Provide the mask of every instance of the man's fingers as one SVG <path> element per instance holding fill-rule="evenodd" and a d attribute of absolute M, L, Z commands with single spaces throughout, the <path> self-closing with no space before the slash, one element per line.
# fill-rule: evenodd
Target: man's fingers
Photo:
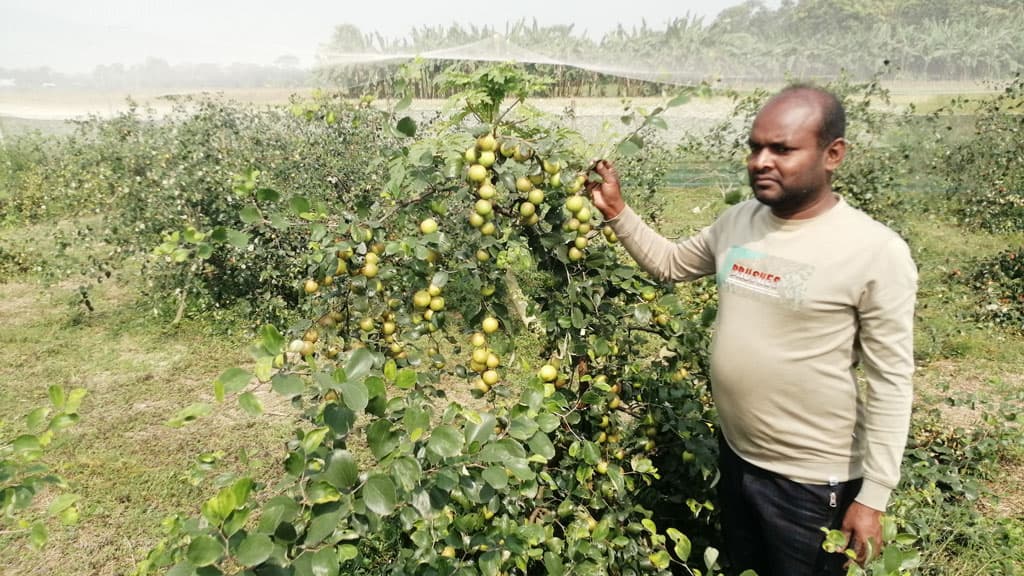
<path fill-rule="evenodd" d="M 618 182 L 617 174 L 615 168 L 610 163 L 605 160 L 601 160 L 595 165 L 594 169 L 607 183 L 617 184 Z"/>

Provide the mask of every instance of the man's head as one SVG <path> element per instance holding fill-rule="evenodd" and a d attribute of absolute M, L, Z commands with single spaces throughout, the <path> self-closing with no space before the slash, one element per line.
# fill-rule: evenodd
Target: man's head
<path fill-rule="evenodd" d="M 771 207 L 774 213 L 781 217 L 806 217 L 818 213 L 822 207 L 831 205 L 831 175 L 842 161 L 845 154 L 845 113 L 841 104 L 835 96 L 824 90 L 806 85 L 794 85 L 783 90 L 768 101 L 755 118 L 749 140 L 748 172 L 751 186 L 758 200 Z"/>

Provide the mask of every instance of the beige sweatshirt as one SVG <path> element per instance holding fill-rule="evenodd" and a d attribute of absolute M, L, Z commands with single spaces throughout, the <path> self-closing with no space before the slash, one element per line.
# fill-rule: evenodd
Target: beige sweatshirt
<path fill-rule="evenodd" d="M 898 481 L 908 429 L 912 399 L 913 325 L 917 272 L 907 245 L 897 234 L 841 200 L 826 213 L 807 220 L 782 220 L 771 214 L 770 209 L 753 199 L 728 209 L 715 223 L 684 242 L 674 243 L 652 230 L 628 207 L 609 223 L 625 247 L 642 268 L 662 281 L 688 281 L 716 273 L 720 301 L 711 351 L 712 388 L 726 441 L 743 460 L 801 483 L 822 484 L 862 477 L 864 481 L 856 501 L 882 511 Z M 859 388 L 854 370 L 861 364 L 867 385 Z"/>

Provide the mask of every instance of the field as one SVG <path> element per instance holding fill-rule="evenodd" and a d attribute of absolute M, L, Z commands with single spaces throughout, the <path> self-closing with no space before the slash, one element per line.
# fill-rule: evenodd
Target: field
<path fill-rule="evenodd" d="M 234 365 L 257 371 L 249 345 L 261 337 L 243 308 L 213 304 L 215 285 L 196 288 L 182 280 L 181 269 L 154 266 L 148 258 L 160 242 L 139 235 L 121 242 L 101 235 L 103 208 L 79 212 L 34 189 L 30 201 L 47 207 L 12 202 L 28 191 L 4 188 L 0 196 L 13 211 L 0 217 L 0 315 L 7 360 L 0 369 L 0 436 L 5 442 L 22 428 L 22 416 L 47 401 L 49 386 L 87 389 L 78 423 L 59 435 L 42 458 L 78 498 L 79 520 L 71 526 L 48 520 L 49 541 L 37 550 L 18 524 L 0 524 L 0 575 L 129 574 L 166 535 L 179 544 L 189 531 L 164 521 L 170 515 L 196 516 L 202 504 L 244 475 L 275 489 L 287 485 L 281 463 L 295 452 L 296 427 L 310 428 L 291 404 L 264 387 L 256 389 L 261 416 L 231 400 L 217 404 L 212 383 Z M 996 292 L 1004 277 L 968 282 L 988 262 L 1024 244 L 1024 228 L 989 229 L 963 217 L 956 198 L 935 189 L 940 178 L 925 148 L 943 146 L 928 129 L 910 121 L 886 136 L 890 146 L 909 145 L 908 166 L 891 180 L 891 196 L 870 195 L 879 213 L 908 239 L 921 274 L 916 332 L 915 427 L 904 465 L 905 482 L 890 511 L 907 539 L 891 547 L 921 558 L 887 574 L 1021 574 L 1024 568 L 1024 446 L 1016 417 L 1024 403 L 1024 329 L 1020 317 L 984 317 L 986 304 L 1007 299 Z M 742 118 L 732 116 L 733 99 L 718 97 L 696 98 L 663 114 L 668 127 L 655 142 L 661 149 L 637 167 L 636 190 L 654 190 L 636 202 L 660 207 L 658 227 L 669 236 L 684 236 L 711 222 L 737 184 L 732 167 L 696 161 L 677 145 L 724 122 L 742 126 Z M 34 99 L 33 110 L 0 98 L 0 122 L 7 146 L 30 128 L 41 128 L 57 136 L 67 132 L 52 121 L 97 105 L 120 109 L 108 98 L 96 96 L 74 103 Z M 509 393 L 504 399 L 465 393 L 465 383 L 451 374 L 430 383 L 466 405 L 490 401 L 511 406 L 537 367 L 526 360 L 553 352 L 534 331 L 517 327 L 518 344 L 508 367 Z M 619 100 L 578 99 L 531 102 L 589 140 L 601 139 L 604 122 L 616 123 L 622 114 Z M 658 301 L 696 332 L 708 285 L 660 288 Z M 870 112 L 894 119 L 909 102 L 930 111 L 941 107 L 957 86 L 915 87 L 894 93 L 890 105 L 876 104 Z M 262 276 L 261 290 L 275 282 L 296 285 L 307 272 L 325 264 L 288 252 L 297 267 Z M 303 300 L 269 309 L 270 317 L 291 321 L 280 332 L 298 334 L 310 326 L 281 311 L 287 308 L 313 319 L 315 311 Z M 518 275 L 528 299 L 552 286 L 530 266 L 505 265 Z M 166 425 L 182 408 L 202 402 L 214 405 L 212 413 L 182 428 Z M 359 551 L 366 574 L 393 556 L 366 538 Z M 441 353 L 456 358 L 466 331 L 452 322 L 439 328 L 453 339 L 441 342 Z M 700 397 L 700 345 L 688 342 L 689 383 Z M 470 320 L 473 312 L 450 303 L 476 286 L 444 287 L 452 318 Z M 227 94 L 263 106 L 286 104 L 288 94 Z M 442 103 L 413 101 L 407 112 L 423 125 Z M 44 490 L 25 515 L 41 517 L 59 491 Z M 457 426 L 458 419 L 437 398 L 433 423 Z M 350 447 L 361 463 L 372 459 L 365 441 L 352 438 Z M 208 175 L 238 190 L 237 169 Z M 157 103 L 161 117 L 175 118 L 166 100 L 150 94 L 141 101 Z M 209 299 L 191 308 L 174 299 L 183 292 Z M 711 511 L 699 507 L 687 527 L 709 522 Z M 876 158 L 874 167 L 860 168 L 870 176 L 893 167 Z M 113 181 L 121 175 L 98 172 L 81 180 Z M 648 543 L 653 565 L 662 569 L 657 543 Z M 188 176 L 166 159 L 167 172 L 185 181 Z M 522 296 L 498 288 L 510 308 Z M 265 170 L 300 170 L 298 152 L 293 164 Z M 636 100 L 636 107 L 654 108 L 658 99 Z M 311 106 L 309 117 L 321 118 L 328 108 Z M 376 519 L 367 528 L 392 537 Z M 690 532 L 695 550 L 708 539 Z M 513 520 L 518 502 L 502 502 Z M 655 350 L 646 339 L 635 344 L 635 350 Z M 697 452 L 696 466 L 710 463 L 710 456 Z M 198 190 L 211 181 L 195 179 L 189 183 Z M 515 245 L 500 255 L 514 261 Z M 40 179 L 5 180 L 39 185 Z M 673 569 L 682 574 L 682 564 L 673 556 Z M 638 430 L 624 423 L 624 436 Z M 444 460 L 427 458 L 439 470 Z M 338 559 L 349 551 L 339 544 Z"/>

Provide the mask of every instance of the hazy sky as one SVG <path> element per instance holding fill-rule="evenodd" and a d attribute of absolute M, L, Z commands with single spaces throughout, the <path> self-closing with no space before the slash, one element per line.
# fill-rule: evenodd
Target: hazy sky
<path fill-rule="evenodd" d="M 267 64 L 284 55 L 297 56 L 303 65 L 312 65 L 318 46 L 329 39 L 336 24 L 352 23 L 364 31 L 378 30 L 387 37 L 404 37 L 413 26 L 453 23 L 502 25 L 505 21 L 536 18 L 540 24 L 575 24 L 575 30 L 597 37 L 620 22 L 628 26 L 637 25 L 644 19 L 653 27 L 662 27 L 667 20 L 687 14 L 700 15 L 709 23 L 720 10 L 743 0 L 623 0 L 618 1 L 544 0 L 466 0 L 456 1 L 364 0 L 360 1 L 296 0 L 285 1 L 249 0 L 0 0 L 0 68 L 48 66 L 60 72 L 89 72 L 98 64 L 134 64 L 155 56 L 173 64 L 185 62 L 249 62 Z"/>

